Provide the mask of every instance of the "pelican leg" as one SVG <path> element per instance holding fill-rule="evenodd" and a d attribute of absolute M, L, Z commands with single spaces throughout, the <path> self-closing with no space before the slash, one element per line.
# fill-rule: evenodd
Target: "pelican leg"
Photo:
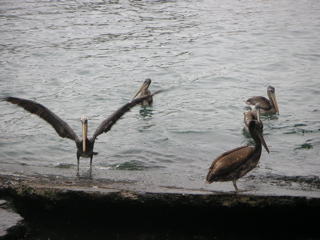
<path fill-rule="evenodd" d="M 239 191 L 237 186 L 236 183 L 236 179 L 233 180 L 233 185 L 235 189 L 235 192 L 238 192 Z"/>
<path fill-rule="evenodd" d="M 90 158 L 90 168 L 88 172 L 89 173 L 89 177 L 91 180 L 92 176 L 92 162 L 93 154 Z"/>
<path fill-rule="evenodd" d="M 90 158 L 90 169 L 89 170 L 91 176 L 92 170 L 92 163 L 93 155 L 91 155 Z"/>
<path fill-rule="evenodd" d="M 79 167 L 80 159 L 80 155 L 81 154 L 77 153 L 77 175 L 79 175 Z"/>

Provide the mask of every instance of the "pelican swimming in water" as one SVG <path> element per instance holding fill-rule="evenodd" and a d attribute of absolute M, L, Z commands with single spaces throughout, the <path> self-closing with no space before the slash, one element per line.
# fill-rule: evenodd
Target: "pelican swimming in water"
<path fill-rule="evenodd" d="M 260 158 L 263 144 L 263 146 L 269 154 L 269 150 L 266 144 L 262 135 L 261 129 L 261 123 L 256 120 L 251 120 L 249 123 L 249 130 L 250 134 L 255 142 L 255 147 L 247 146 L 242 146 L 226 152 L 217 157 L 212 163 L 209 169 L 206 179 L 207 183 L 228 181 L 232 181 L 236 192 L 239 192 L 236 184 L 236 180 L 242 177 L 247 173 L 256 167 L 258 163 Z"/>
<path fill-rule="evenodd" d="M 151 79 L 149 78 L 147 78 L 143 83 L 139 89 L 134 96 L 133 99 L 140 93 L 140 97 L 147 96 L 147 95 L 151 95 L 151 91 L 148 89 L 151 83 Z M 143 105 L 152 105 L 153 101 L 153 100 L 152 96 L 151 96 L 147 98 L 140 104 Z"/>
<path fill-rule="evenodd" d="M 263 124 L 260 118 L 260 111 L 261 107 L 260 107 L 259 103 L 255 105 L 254 110 L 249 110 L 244 112 L 244 126 L 245 130 L 249 133 L 249 125 L 250 121 L 255 120 L 257 120 L 261 125 L 261 132 L 263 132 Z"/>
<path fill-rule="evenodd" d="M 279 110 L 276 99 L 275 94 L 275 88 L 271 86 L 269 86 L 267 90 L 267 92 L 269 100 L 264 97 L 260 96 L 254 96 L 250 98 L 246 101 L 246 104 L 250 106 L 252 109 L 258 102 L 259 104 L 261 113 L 272 114 L 279 114 Z"/>
<path fill-rule="evenodd" d="M 101 123 L 96 130 L 92 136 L 89 139 L 87 135 L 88 125 L 88 120 L 86 116 L 82 116 L 80 120 L 82 124 L 82 138 L 79 137 L 71 128 L 68 124 L 51 111 L 42 105 L 34 101 L 30 100 L 12 97 L 7 97 L 3 99 L 6 101 L 15 104 L 23 108 L 27 111 L 38 116 L 48 122 L 56 131 L 60 137 L 64 138 L 68 138 L 75 141 L 77 149 L 77 169 L 79 172 L 79 163 L 80 157 L 86 158 L 90 158 L 90 172 L 92 168 L 92 161 L 93 155 L 97 155 L 97 153 L 93 152 L 95 140 L 100 134 L 108 132 L 117 121 L 127 112 L 133 107 L 138 104 L 139 104 L 148 98 L 160 92 L 159 90 L 153 94 L 138 98 L 131 101 L 125 104 L 117 110 Z"/>

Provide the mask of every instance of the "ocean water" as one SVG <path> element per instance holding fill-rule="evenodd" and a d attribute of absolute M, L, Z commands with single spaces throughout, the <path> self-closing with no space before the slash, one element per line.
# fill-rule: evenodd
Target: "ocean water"
<path fill-rule="evenodd" d="M 94 149 L 100 154 L 93 159 L 93 168 L 109 171 L 124 170 L 151 170 L 160 168 L 165 172 L 178 170 L 204 179 L 212 160 L 222 153 L 238 146 L 253 143 L 251 139 L 243 130 L 243 112 L 248 109 L 243 101 L 254 95 L 267 96 L 266 90 L 269 85 L 275 87 L 280 114 L 262 117 L 264 125 L 264 138 L 270 150 L 270 155 L 263 149 L 259 165 L 250 175 L 273 179 L 284 178 L 318 179 L 320 171 L 320 81 L 319 77 L 320 55 L 320 2 L 315 0 L 295 1 L 291 0 L 269 1 L 151 1 L 103 1 L 93 0 L 65 1 L 45 0 L 39 1 L 3 0 L 0 4 L 0 53 L 0 97 L 12 96 L 34 100 L 44 105 L 63 119 L 81 136 L 80 116 L 84 114 L 89 117 L 89 134 L 94 132 L 97 126 L 114 111 L 131 99 L 145 78 L 152 78 L 151 91 L 163 89 L 168 90 L 155 96 L 153 106 L 144 107 L 136 106 L 114 125 L 110 132 L 99 136 Z M 2 170 L 9 166 L 39 166 L 47 168 L 76 168 L 76 150 L 74 142 L 59 137 L 51 126 L 38 117 L 28 113 L 21 108 L 5 102 L 0 102 L 1 109 L 0 116 L 0 163 Z M 81 159 L 81 169 L 90 167 L 88 159 Z"/>

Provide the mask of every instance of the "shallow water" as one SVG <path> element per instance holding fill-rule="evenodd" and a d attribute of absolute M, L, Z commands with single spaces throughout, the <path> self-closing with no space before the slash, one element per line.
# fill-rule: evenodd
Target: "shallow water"
<path fill-rule="evenodd" d="M 89 118 L 89 133 L 93 133 L 96 127 L 117 108 L 131 99 L 145 78 L 152 78 L 151 90 L 168 89 L 154 98 L 154 106 L 145 108 L 137 107 L 127 114 L 106 134 L 101 135 L 95 144 L 95 150 L 100 154 L 93 159 L 93 167 L 108 170 L 148 170 L 160 168 L 172 171 L 176 169 L 204 179 L 211 161 L 223 152 L 244 144 L 252 144 L 251 140 L 243 131 L 243 112 L 247 109 L 244 101 L 253 95 L 266 95 L 266 90 L 269 85 L 275 86 L 280 115 L 262 117 L 264 124 L 264 136 L 270 150 L 270 154 L 263 150 L 259 166 L 248 175 L 272 178 L 298 177 L 303 179 L 318 178 L 320 170 L 320 113 L 319 104 L 320 28 L 319 1 L 192 1 L 24 1 L 19 0 L 0 2 L 1 46 L 0 81 L 1 97 L 12 96 L 36 100 L 50 109 L 67 122 L 80 135 L 80 116 L 86 114 Z M 2 136 L 0 140 L 0 162 L 4 164 L 43 166 L 51 168 L 76 168 L 75 144 L 70 140 L 60 138 L 46 122 L 16 106 L 2 102 L 0 116 Z M 81 168 L 89 168 L 88 159 L 81 159 Z"/>

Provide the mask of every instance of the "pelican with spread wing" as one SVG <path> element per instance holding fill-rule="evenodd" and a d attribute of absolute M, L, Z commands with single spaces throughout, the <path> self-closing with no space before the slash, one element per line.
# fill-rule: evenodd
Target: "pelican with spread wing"
<path fill-rule="evenodd" d="M 23 108 L 27 111 L 38 116 L 43 119 L 47 122 L 53 127 L 60 137 L 64 138 L 68 138 L 75 141 L 77 149 L 77 169 L 79 172 L 79 165 L 80 157 L 86 158 L 90 158 L 90 171 L 92 167 L 92 161 L 93 155 L 98 155 L 94 151 L 94 144 L 96 139 L 100 134 L 108 132 L 117 121 L 127 112 L 132 108 L 138 104 L 141 104 L 142 102 L 160 92 L 159 90 L 153 94 L 137 98 L 127 103 L 122 106 L 101 123 L 91 137 L 88 137 L 87 133 L 88 131 L 88 118 L 85 116 L 81 116 L 80 120 L 82 125 L 82 137 L 80 137 L 73 131 L 69 125 L 54 113 L 44 106 L 34 101 L 30 100 L 13 97 L 7 97 L 3 99 L 6 101 L 15 104 Z"/>

